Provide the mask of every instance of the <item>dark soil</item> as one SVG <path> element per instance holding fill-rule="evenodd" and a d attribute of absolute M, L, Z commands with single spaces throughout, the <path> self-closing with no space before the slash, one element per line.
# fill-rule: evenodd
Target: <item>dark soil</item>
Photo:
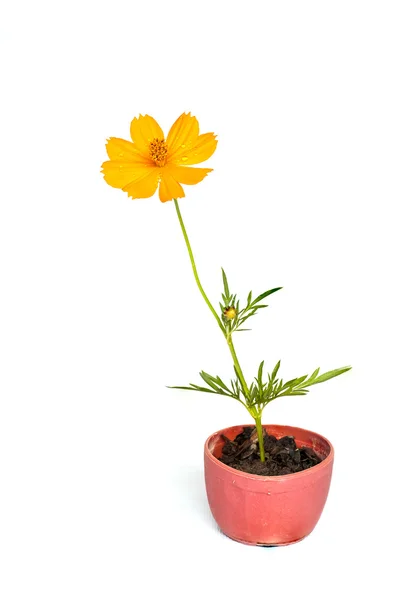
<path fill-rule="evenodd" d="M 255 427 L 245 427 L 242 432 L 232 441 L 223 435 L 225 443 L 219 460 L 228 466 L 247 473 L 265 476 L 271 476 L 286 475 L 299 472 L 319 464 L 322 460 L 310 447 L 297 448 L 294 437 L 286 436 L 278 439 L 264 432 L 265 462 L 260 462 L 259 444 Z"/>

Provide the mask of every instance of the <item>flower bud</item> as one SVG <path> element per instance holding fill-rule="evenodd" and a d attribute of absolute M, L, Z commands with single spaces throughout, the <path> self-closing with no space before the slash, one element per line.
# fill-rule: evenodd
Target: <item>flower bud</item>
<path fill-rule="evenodd" d="M 237 312 L 234 306 L 229 306 L 225 308 L 223 312 L 224 317 L 228 320 L 233 320 L 236 316 Z"/>

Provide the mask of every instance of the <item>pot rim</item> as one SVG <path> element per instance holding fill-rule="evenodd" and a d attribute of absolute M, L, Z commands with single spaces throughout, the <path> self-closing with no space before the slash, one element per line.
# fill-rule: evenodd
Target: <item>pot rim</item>
<path fill-rule="evenodd" d="M 220 468 L 220 469 L 233 474 L 237 477 L 241 477 L 252 480 L 261 481 L 282 481 L 306 477 L 327 467 L 334 459 L 334 448 L 330 441 L 322 435 L 312 431 L 297 426 L 273 424 L 264 424 L 264 427 L 287 427 L 300 430 L 318 437 L 327 443 L 330 447 L 330 451 L 327 457 L 318 464 L 305 470 L 299 472 L 286 475 L 269 476 L 257 475 L 238 470 L 228 466 L 217 459 L 212 453 L 209 448 L 209 441 L 215 436 L 221 434 L 227 430 L 236 427 L 246 427 L 253 426 L 252 424 L 238 425 L 234 425 L 220 429 L 209 436 L 205 442 L 204 449 L 205 456 Z"/>

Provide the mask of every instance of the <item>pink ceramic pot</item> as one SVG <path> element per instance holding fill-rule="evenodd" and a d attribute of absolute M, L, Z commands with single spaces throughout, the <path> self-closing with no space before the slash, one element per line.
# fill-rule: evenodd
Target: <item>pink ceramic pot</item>
<path fill-rule="evenodd" d="M 309 446 L 323 459 L 321 463 L 307 470 L 290 475 L 267 477 L 244 473 L 225 465 L 218 460 L 224 444 L 221 434 L 232 440 L 242 431 L 244 426 L 233 426 L 215 433 L 206 440 L 204 453 L 206 489 L 209 503 L 213 515 L 222 532 L 237 541 L 248 544 L 274 546 L 291 544 L 301 540 L 311 533 L 319 519 L 326 501 L 331 481 L 334 453 L 332 445 L 328 440 L 316 433 L 296 427 L 276 425 L 265 425 L 267 433 L 276 437 L 294 436 L 297 446 Z"/>

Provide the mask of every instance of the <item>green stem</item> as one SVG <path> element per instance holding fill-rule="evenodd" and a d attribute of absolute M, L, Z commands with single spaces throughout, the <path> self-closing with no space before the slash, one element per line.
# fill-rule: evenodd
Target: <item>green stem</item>
<path fill-rule="evenodd" d="M 195 279 L 195 280 L 203 298 L 216 320 L 224 335 L 224 328 L 218 315 L 208 298 L 203 288 L 198 275 L 193 254 L 189 240 L 183 221 L 180 211 L 177 199 L 174 199 L 177 214 L 180 224 L 187 248 Z"/>
<path fill-rule="evenodd" d="M 264 442 L 263 439 L 263 430 L 261 420 L 261 414 L 257 414 L 259 415 L 255 418 L 256 427 L 258 436 L 259 447 L 260 453 L 260 458 L 261 462 L 265 462 Z"/>
<path fill-rule="evenodd" d="M 177 199 L 174 199 L 177 214 L 184 238 L 187 248 L 195 280 L 203 298 L 216 320 L 226 340 L 243 390 L 246 400 L 249 400 L 250 393 L 237 357 L 231 336 L 231 333 L 226 333 L 225 329 L 217 313 L 208 298 L 201 284 L 197 270 L 192 250 L 186 230 L 179 207 Z M 261 438 L 258 431 L 259 444 L 261 449 L 261 461 L 263 456 L 263 462 L 264 458 L 263 437 Z M 257 422 L 256 425 L 258 427 Z"/>
<path fill-rule="evenodd" d="M 233 360 L 237 373 L 243 388 L 244 393 L 246 398 L 249 399 L 249 390 L 246 382 L 241 368 L 236 354 L 231 335 L 227 335 L 226 338 Z"/>

